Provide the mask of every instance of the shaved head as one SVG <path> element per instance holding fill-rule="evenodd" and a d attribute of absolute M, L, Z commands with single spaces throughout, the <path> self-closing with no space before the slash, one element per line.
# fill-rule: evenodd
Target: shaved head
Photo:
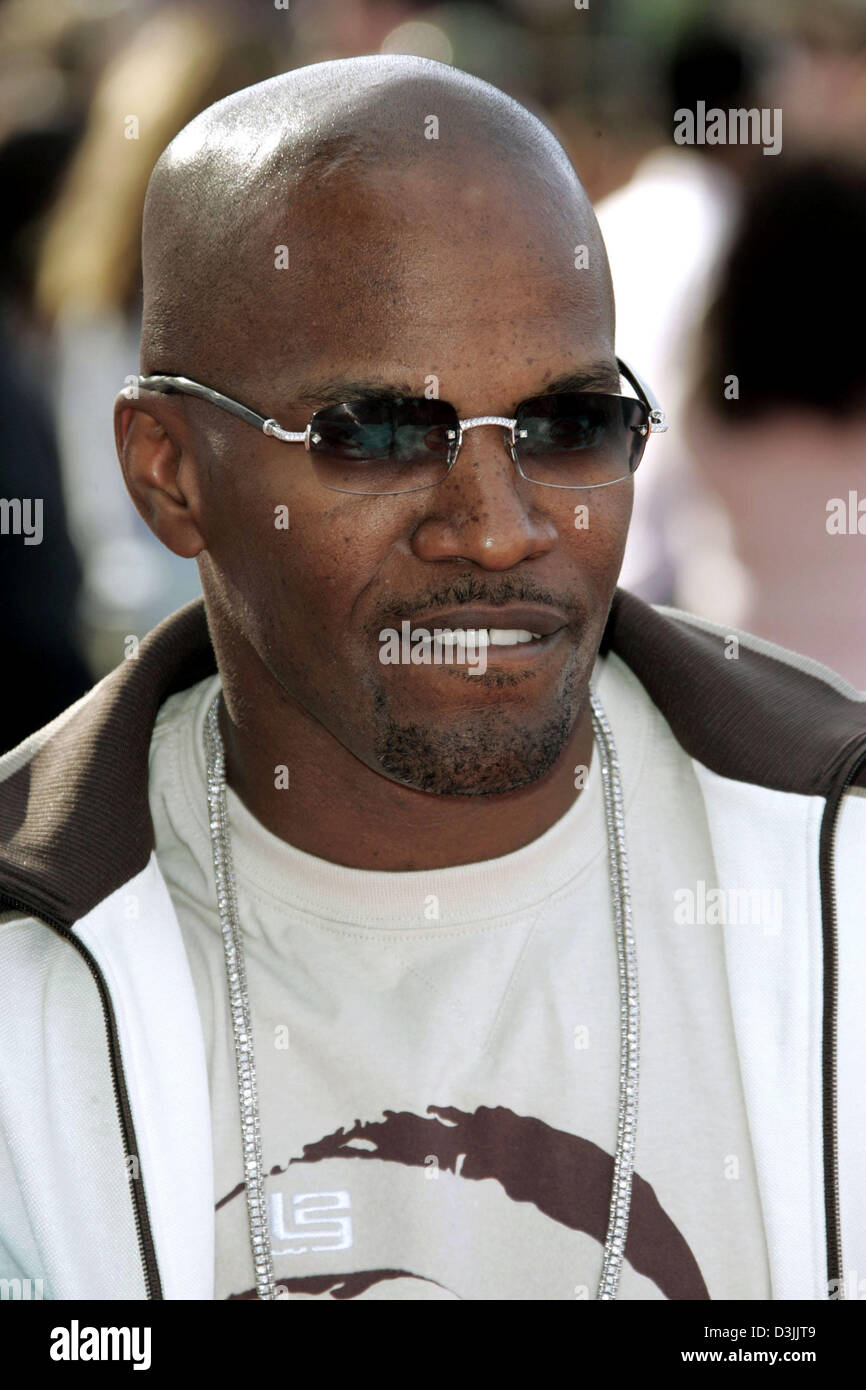
<path fill-rule="evenodd" d="M 604 261 L 604 252 L 592 209 L 563 148 L 540 120 L 493 86 L 442 63 L 387 54 L 314 64 L 258 84 L 213 105 L 183 130 L 160 157 L 150 181 L 144 217 L 142 372 L 178 372 L 239 390 L 267 370 L 287 381 L 333 348 L 334 330 L 349 336 L 361 325 L 371 299 L 388 315 L 400 311 L 407 273 L 437 272 L 439 259 L 428 244 L 431 235 L 448 243 L 447 257 L 459 256 L 463 239 L 484 238 L 494 259 L 503 233 L 503 209 L 542 205 L 550 218 L 566 218 L 575 229 L 562 243 L 565 256 L 577 239 Z M 322 286 L 339 287 L 340 324 L 323 314 Z M 557 294 L 569 262 L 548 267 Z M 448 311 L 448 288 L 443 284 L 443 318 Z M 519 255 L 534 255 L 525 241 Z"/>

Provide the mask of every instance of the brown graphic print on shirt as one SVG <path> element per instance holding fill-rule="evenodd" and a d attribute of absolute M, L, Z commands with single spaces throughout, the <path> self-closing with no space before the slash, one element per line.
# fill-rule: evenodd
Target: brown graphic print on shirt
<path fill-rule="evenodd" d="M 520 1116 L 505 1107 L 480 1107 L 470 1113 L 454 1107 L 430 1105 L 428 1117 L 404 1111 L 383 1110 L 383 1120 L 356 1123 L 303 1146 L 303 1154 L 269 1170 L 273 1177 L 298 1164 L 312 1164 L 336 1157 L 364 1162 L 396 1163 L 424 1169 L 434 1154 L 439 1168 L 471 1182 L 494 1178 L 511 1201 L 532 1204 L 538 1212 L 572 1230 L 584 1232 L 604 1245 L 615 1159 L 604 1149 L 574 1134 L 559 1130 L 532 1116 Z M 651 1185 L 635 1173 L 625 1256 L 634 1270 L 653 1282 L 668 1300 L 708 1300 L 709 1294 L 691 1249 L 659 1202 Z M 356 1298 L 377 1282 L 407 1277 L 441 1285 L 429 1272 L 382 1268 L 341 1273 L 279 1278 L 288 1292 L 342 1299 Z M 240 1197 L 246 1184 L 241 1183 L 217 1203 L 217 1210 Z M 230 1296 L 236 1299 L 256 1299 L 255 1288 Z M 449 1290 L 457 1299 L 463 1296 L 458 1288 Z"/>

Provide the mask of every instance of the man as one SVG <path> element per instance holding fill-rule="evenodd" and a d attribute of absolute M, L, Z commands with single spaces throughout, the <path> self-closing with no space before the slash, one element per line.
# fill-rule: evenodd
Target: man
<path fill-rule="evenodd" d="M 143 1298 L 605 1299 L 828 1298 L 864 1256 L 864 1109 L 856 1078 L 863 1035 L 862 855 L 866 746 L 863 698 L 821 666 L 616 591 L 640 452 L 662 414 L 620 385 L 609 272 L 592 211 L 559 143 L 534 117 L 490 86 L 425 59 L 368 57 L 308 67 L 231 96 L 184 129 L 156 165 L 145 212 L 142 377 L 117 398 L 117 448 L 132 500 L 165 545 L 197 561 L 205 597 L 171 617 L 87 697 L 1 762 L 3 1025 L 2 1273 L 45 1280 L 46 1297 Z"/>

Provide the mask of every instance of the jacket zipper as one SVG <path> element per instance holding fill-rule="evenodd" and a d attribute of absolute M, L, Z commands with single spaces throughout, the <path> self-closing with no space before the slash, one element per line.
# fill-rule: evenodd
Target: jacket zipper
<path fill-rule="evenodd" d="M 55 930 L 74 947 L 85 961 L 97 986 L 101 1003 L 108 1042 L 113 1089 L 125 1155 L 130 1175 L 134 1219 L 148 1300 L 163 1300 L 163 1293 L 138 1157 L 138 1149 L 122 1064 L 118 1034 L 109 993 L 100 969 L 89 950 L 62 921 L 23 901 L 3 894 L 0 906 L 20 909 L 44 922 Z"/>
<path fill-rule="evenodd" d="M 838 937 L 836 906 L 834 848 L 835 831 L 843 797 L 866 758 L 866 746 L 861 745 L 849 762 L 840 782 L 828 799 L 821 824 L 819 862 L 823 931 L 823 1015 L 822 1042 L 823 1108 L 823 1162 L 828 1296 L 835 1285 L 837 1298 L 845 1298 L 839 1188 L 837 1091 Z"/>

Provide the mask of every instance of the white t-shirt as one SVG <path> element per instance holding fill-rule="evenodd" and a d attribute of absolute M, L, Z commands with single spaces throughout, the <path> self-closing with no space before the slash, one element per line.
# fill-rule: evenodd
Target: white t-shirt
<path fill-rule="evenodd" d="M 275 1277 L 290 1298 L 566 1300 L 597 1297 L 616 1144 L 619 1052 L 619 989 L 601 785 L 595 753 L 585 789 L 552 828 L 523 848 L 494 860 L 434 871 L 388 872 L 350 869 L 304 853 L 267 831 L 228 789 L 230 828 L 253 1026 L 264 1162 Z M 720 928 L 675 922 L 675 893 L 717 880 L 702 798 L 691 764 L 635 678 L 615 655 L 598 659 L 593 682 L 610 720 L 621 765 L 640 990 L 641 1056 L 635 1180 L 620 1299 L 768 1299 L 771 1295 L 766 1245 L 732 1024 Z M 176 908 L 193 975 L 205 1040 L 211 1097 L 216 1198 L 216 1298 L 256 1297 L 248 1230 L 233 1041 L 208 827 L 203 724 L 220 679 L 215 676 L 169 698 L 159 712 L 151 744 L 150 793 L 157 857 Z"/>

